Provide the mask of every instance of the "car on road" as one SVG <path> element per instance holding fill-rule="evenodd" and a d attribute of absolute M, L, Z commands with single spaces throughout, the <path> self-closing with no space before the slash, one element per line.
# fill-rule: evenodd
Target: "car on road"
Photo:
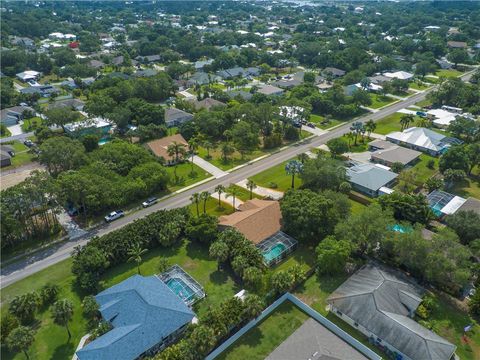
<path fill-rule="evenodd" d="M 123 211 L 122 210 L 118 210 L 110 213 L 104 218 L 107 223 L 118 219 L 124 216 L 125 215 Z"/>
<path fill-rule="evenodd" d="M 27 139 L 24 141 L 24 145 L 28 147 L 30 147 L 34 146 L 34 144 L 31 140 Z"/>
<path fill-rule="evenodd" d="M 142 204 L 143 207 L 146 208 L 158 202 L 158 199 L 155 197 L 151 197 L 149 198 L 145 201 Z"/>

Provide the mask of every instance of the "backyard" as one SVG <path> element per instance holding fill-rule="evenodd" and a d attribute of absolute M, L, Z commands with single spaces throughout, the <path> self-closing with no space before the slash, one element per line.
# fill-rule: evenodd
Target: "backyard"
<path fill-rule="evenodd" d="M 438 172 L 438 167 L 439 159 L 435 157 L 425 154 L 421 154 L 417 163 L 412 167 L 416 173 L 416 185 L 420 185 L 424 184 L 427 180 Z M 432 168 L 429 167 L 429 163 L 433 160 L 433 164 L 434 164 Z"/>
<path fill-rule="evenodd" d="M 453 189 L 449 189 L 448 191 L 465 198 L 472 197 L 476 197 L 474 198 L 480 199 L 480 171 L 477 166 L 476 170 L 472 171 L 472 174 L 462 181 L 454 185 Z"/>
<path fill-rule="evenodd" d="M 30 350 L 31 359 L 62 359 L 71 358 L 79 340 L 87 332 L 87 324 L 85 319 L 82 315 L 81 302 L 83 295 L 79 294 L 74 284 L 74 276 L 71 272 L 72 259 L 68 259 L 37 273 L 3 289 L 1 294 L 2 310 L 2 315 L 6 313 L 8 308 L 8 302 L 15 296 L 31 291 L 38 291 L 43 285 L 48 283 L 57 284 L 60 288 L 59 298 L 67 298 L 74 303 L 74 316 L 70 324 L 72 335 L 71 341 L 67 343 L 67 333 L 64 327 L 53 324 L 50 309 L 42 309 L 37 313 L 35 327 L 37 331 L 35 341 Z M 239 291 L 240 287 L 236 285 L 228 270 L 217 271 L 217 261 L 209 259 L 208 252 L 208 247 L 185 240 L 184 242 L 173 248 L 158 248 L 148 252 L 145 256 L 140 268 L 142 275 L 150 275 L 158 273 L 159 258 L 166 258 L 171 265 L 178 264 L 203 286 L 208 296 L 193 307 L 198 315 L 204 314 L 209 306 L 217 304 Z M 136 267 L 134 263 L 125 263 L 110 269 L 103 277 L 103 284 L 105 288 L 113 285 L 136 273 Z M 2 359 L 23 359 L 24 355 L 19 353 L 14 356 L 2 347 Z"/>

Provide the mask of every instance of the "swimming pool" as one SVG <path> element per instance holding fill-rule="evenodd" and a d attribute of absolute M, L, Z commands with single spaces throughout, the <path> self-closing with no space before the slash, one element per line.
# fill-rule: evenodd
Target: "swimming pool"
<path fill-rule="evenodd" d="M 183 300 L 185 301 L 191 299 L 194 294 L 194 292 L 182 279 L 176 278 L 170 278 L 166 283 L 169 288 Z"/>
<path fill-rule="evenodd" d="M 270 248 L 262 254 L 266 262 L 268 263 L 273 260 L 281 256 L 282 253 L 286 250 L 286 246 L 282 243 L 276 243 L 275 245 Z"/>

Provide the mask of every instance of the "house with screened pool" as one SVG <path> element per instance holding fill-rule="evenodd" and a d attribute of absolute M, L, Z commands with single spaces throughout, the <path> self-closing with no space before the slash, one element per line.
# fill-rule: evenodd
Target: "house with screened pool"
<path fill-rule="evenodd" d="M 267 266 L 271 266 L 280 262 L 295 250 L 298 244 L 296 240 L 281 230 L 282 216 L 279 203 L 278 201 L 255 199 L 251 199 L 239 206 L 239 211 L 229 215 L 221 216 L 219 220 L 219 230 L 231 227 L 236 229 L 259 248 L 264 258 L 264 262 Z"/>

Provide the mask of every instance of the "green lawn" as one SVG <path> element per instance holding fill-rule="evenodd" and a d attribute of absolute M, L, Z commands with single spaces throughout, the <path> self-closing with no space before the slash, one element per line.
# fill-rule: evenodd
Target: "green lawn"
<path fill-rule="evenodd" d="M 215 166 L 223 170 L 228 170 L 245 163 L 254 159 L 262 156 L 268 153 L 268 152 L 261 149 L 258 149 L 246 155 L 242 158 L 240 153 L 236 151 L 231 155 L 227 161 L 223 161 L 220 149 L 220 145 L 214 149 L 210 149 L 210 158 L 208 158 L 206 149 L 202 147 L 198 147 L 197 151 L 199 156 L 205 159 Z"/>
<path fill-rule="evenodd" d="M 480 171 L 477 167 L 467 179 L 457 184 L 449 191 L 465 198 L 472 197 L 476 197 L 474 198 L 480 199 Z"/>
<path fill-rule="evenodd" d="M 327 124 L 322 124 L 322 123 L 325 119 L 322 115 L 312 114 L 311 113 L 309 121 L 313 123 L 318 127 L 322 129 L 328 129 L 343 123 L 343 121 L 335 119 L 330 119 Z"/>
<path fill-rule="evenodd" d="M 409 88 L 411 88 L 417 90 L 424 90 L 432 86 L 419 82 L 414 82 L 416 81 L 409 83 Z"/>
<path fill-rule="evenodd" d="M 416 172 L 416 184 L 421 185 L 427 181 L 431 177 L 438 172 L 438 167 L 439 159 L 426 154 L 421 154 L 417 163 L 412 167 Z M 430 160 L 433 160 L 435 165 L 431 170 L 427 165 Z"/>
<path fill-rule="evenodd" d="M 33 131 L 37 128 L 42 125 L 43 121 L 42 118 L 38 117 L 32 117 L 32 118 L 24 120 L 22 125 L 21 127 L 24 132 L 28 132 Z"/>
<path fill-rule="evenodd" d="M 71 358 L 80 339 L 87 332 L 87 324 L 83 317 L 80 303 L 81 298 L 74 285 L 74 276 L 70 273 L 72 260 L 68 259 L 2 289 L 1 298 L 3 315 L 8 309 L 7 303 L 15 296 L 29 291 L 38 290 L 46 283 L 54 283 L 60 286 L 60 298 L 69 298 L 74 304 L 74 316 L 70 324 L 70 329 L 72 333 L 72 340 L 67 344 L 67 334 L 64 327 L 53 324 L 49 309 L 44 309 L 39 312 L 36 317 L 38 321 L 35 325 L 37 332 L 35 341 L 30 350 L 31 359 L 64 359 Z M 173 248 L 159 248 L 148 252 L 145 256 L 140 268 L 143 275 L 150 275 L 158 273 L 157 267 L 160 258 L 167 258 L 171 264 L 179 264 L 203 286 L 208 296 L 196 304 L 193 309 L 200 315 L 205 313 L 209 306 L 216 305 L 237 293 L 241 289 L 234 281 L 230 273 L 226 270 L 218 271 L 216 261 L 210 259 L 208 255 L 208 247 L 185 240 L 184 242 Z M 103 283 L 106 288 L 123 280 L 136 273 L 136 266 L 132 263 L 126 263 L 109 270 L 103 277 Z M 2 347 L 1 359 L 25 359 L 23 354 L 11 354 Z"/>
<path fill-rule="evenodd" d="M 282 262 L 270 268 L 270 275 L 277 271 L 284 270 L 288 269 L 295 265 L 300 265 L 306 271 L 315 266 L 316 260 L 315 245 L 311 244 L 299 242 L 297 249 L 292 253 Z"/>
<path fill-rule="evenodd" d="M 263 359 L 285 340 L 310 317 L 294 305 L 289 301 L 285 301 L 280 306 L 258 325 L 245 334 L 220 355 L 217 359 L 222 360 L 242 360 L 246 359 L 251 360 L 257 359 L 259 360 Z"/>
<path fill-rule="evenodd" d="M 8 137 L 11 136 L 11 132 L 8 130 L 9 129 L 5 127 L 4 130 L 3 134 L 0 134 L 0 138 Z"/>
<path fill-rule="evenodd" d="M 244 188 L 234 184 L 231 184 L 227 189 L 227 193 L 231 194 L 234 189 L 235 189 L 236 193 L 236 198 L 241 200 L 245 202 L 246 201 L 250 199 L 250 191 Z M 253 191 L 252 193 L 252 197 L 255 198 L 262 198 L 262 196 L 258 195 Z"/>
<path fill-rule="evenodd" d="M 480 359 L 480 324 L 466 312 L 453 303 L 444 296 L 434 295 L 434 308 L 430 315 L 427 319 L 425 324 L 435 332 L 457 346 L 456 354 L 463 360 L 471 360 Z M 471 324 L 473 325 L 472 330 L 467 333 L 466 342 L 463 338 L 463 331 L 464 327 Z"/>
<path fill-rule="evenodd" d="M 415 105 L 423 108 L 424 107 L 433 105 L 432 104 L 432 102 L 430 100 L 426 99 L 423 100 L 416 103 L 415 104 Z"/>
<path fill-rule="evenodd" d="M 269 188 L 275 189 L 281 191 L 286 191 L 291 188 L 291 176 L 286 174 L 285 170 L 285 166 L 288 161 L 285 162 L 270 168 L 262 172 L 257 174 L 250 178 L 252 180 L 258 185 Z M 301 185 L 301 180 L 297 175 L 295 178 L 295 188 Z"/>
<path fill-rule="evenodd" d="M 439 69 L 435 74 L 436 76 L 441 77 L 449 78 L 450 77 L 457 77 L 461 75 L 463 73 L 455 69 Z"/>
<path fill-rule="evenodd" d="M 372 101 L 372 104 L 367 106 L 367 107 L 375 109 L 378 109 L 382 107 L 386 106 L 398 100 L 387 96 L 383 96 L 379 94 L 370 94 L 370 97 Z"/>
<path fill-rule="evenodd" d="M 227 215 L 233 213 L 233 207 L 229 204 L 221 201 L 219 207 L 218 203 L 218 199 L 215 199 L 211 196 L 207 201 L 205 209 L 208 214 L 216 216 Z M 197 211 L 196 210 L 196 204 L 191 204 L 189 207 L 192 214 L 196 215 Z M 199 204 L 199 213 L 202 214 L 203 212 L 203 200 Z"/>
<path fill-rule="evenodd" d="M 354 200 L 350 199 L 349 199 L 351 206 L 351 214 L 358 214 L 364 211 L 366 207 L 366 205 L 364 205 Z"/>
<path fill-rule="evenodd" d="M 170 176 L 170 181 L 169 190 L 173 192 L 179 189 L 193 184 L 210 177 L 212 175 L 207 172 L 199 167 L 193 163 L 193 169 L 194 171 L 192 175 L 192 163 L 189 161 L 179 164 L 176 168 L 176 173 L 179 180 L 175 184 L 175 166 L 170 166 L 166 167 L 167 171 Z"/>
<path fill-rule="evenodd" d="M 353 140 L 351 140 L 351 144 L 349 146 L 349 152 L 355 153 L 364 152 L 368 150 L 368 143 L 372 141 L 373 139 L 368 137 L 364 137 L 363 139 L 361 135 L 359 135 L 357 139 L 357 144 L 355 145 Z"/>
<path fill-rule="evenodd" d="M 380 134 L 388 134 L 388 133 L 401 130 L 400 119 L 404 114 L 400 113 L 395 113 L 393 114 L 388 116 L 376 122 L 376 128 L 373 132 Z"/>
<path fill-rule="evenodd" d="M 15 153 L 15 156 L 11 158 L 12 165 L 2 168 L 2 170 L 6 170 L 15 168 L 24 165 L 33 161 L 37 158 L 35 155 L 29 152 L 29 148 L 22 143 L 18 141 L 15 141 L 4 144 L 12 146 Z"/>

